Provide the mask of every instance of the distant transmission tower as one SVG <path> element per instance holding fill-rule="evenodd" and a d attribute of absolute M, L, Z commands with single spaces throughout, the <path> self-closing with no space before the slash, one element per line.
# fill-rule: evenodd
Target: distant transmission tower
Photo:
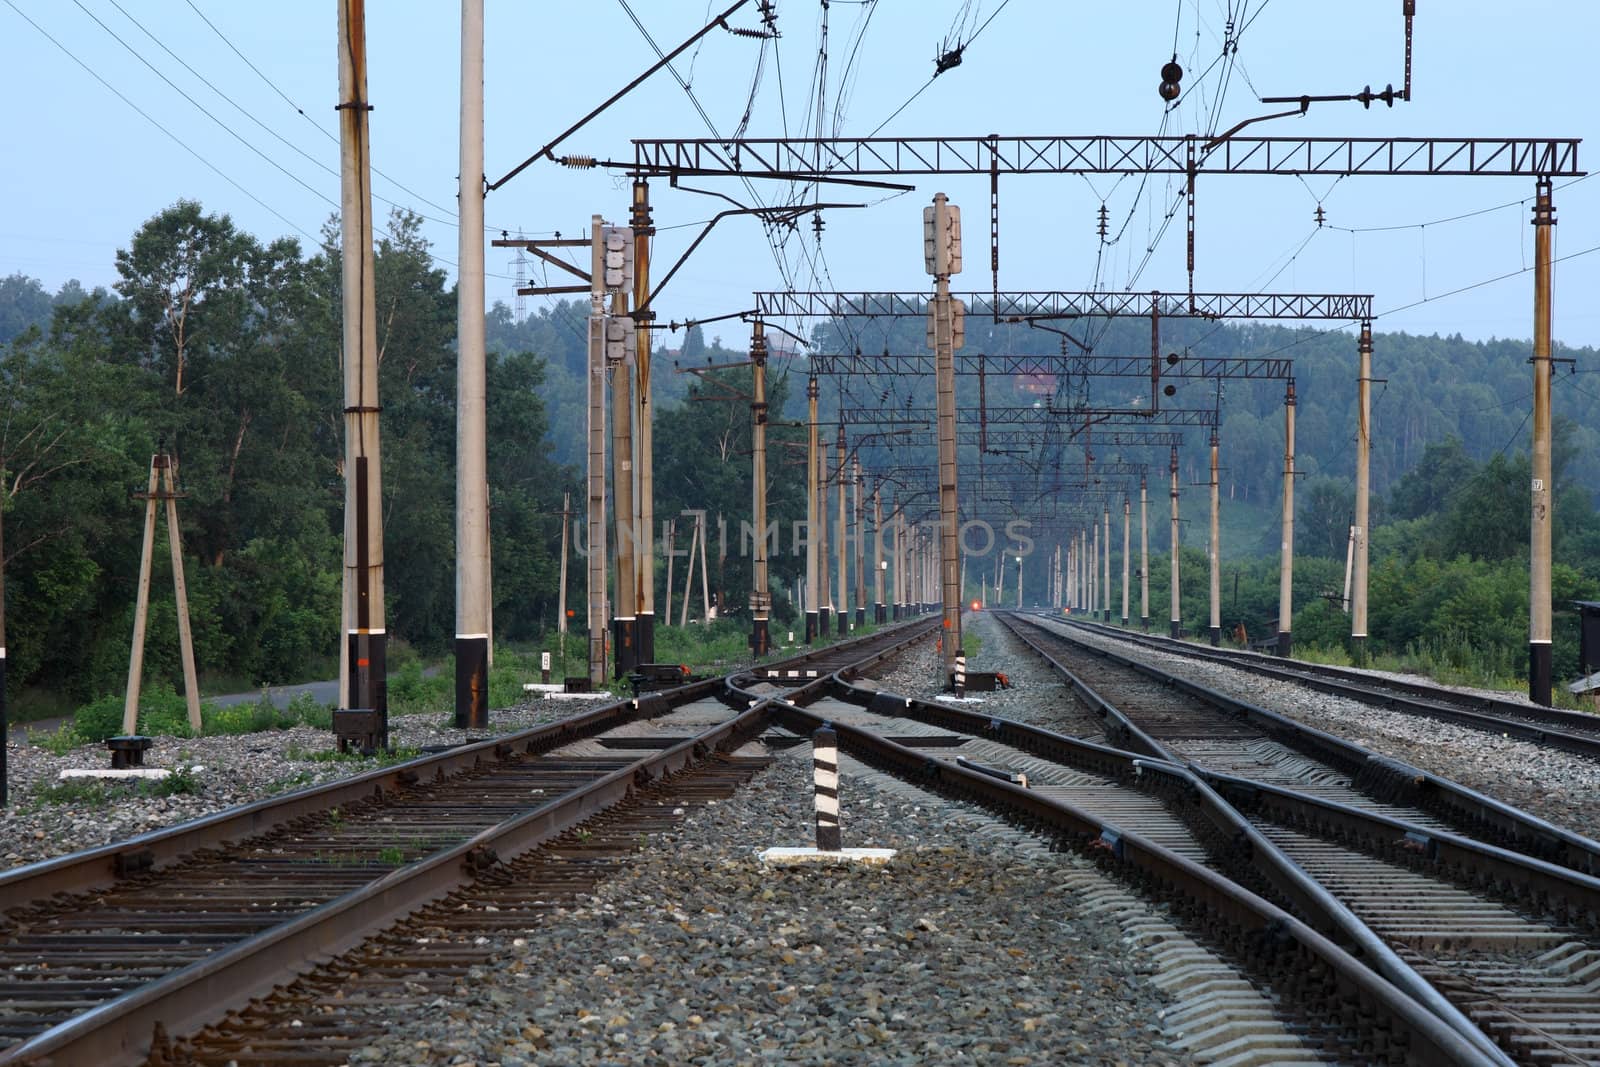
<path fill-rule="evenodd" d="M 525 247 L 519 243 L 517 247 L 513 262 L 513 268 L 516 291 L 514 306 L 514 317 L 519 323 L 526 317 L 526 298 L 521 291 L 528 286 L 528 262 Z M 519 230 L 518 237 L 519 242 L 523 240 L 523 232 Z"/>

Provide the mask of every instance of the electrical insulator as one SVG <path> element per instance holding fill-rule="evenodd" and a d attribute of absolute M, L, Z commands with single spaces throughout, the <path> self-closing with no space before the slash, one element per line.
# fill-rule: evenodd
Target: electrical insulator
<path fill-rule="evenodd" d="M 1107 237 L 1109 230 L 1109 213 L 1106 205 L 1102 204 L 1099 209 L 1099 214 L 1097 232 L 1103 242 Z"/>
<path fill-rule="evenodd" d="M 603 284 L 606 289 L 614 291 L 632 287 L 634 270 L 633 249 L 633 231 L 630 227 L 606 226 L 601 228 L 601 236 L 603 259 Z"/>
<path fill-rule="evenodd" d="M 1176 56 L 1161 68 L 1161 81 L 1158 91 L 1161 99 L 1169 103 L 1177 98 L 1181 91 L 1180 84 L 1183 74 L 1183 69 L 1176 61 Z"/>
<path fill-rule="evenodd" d="M 629 316 L 607 316 L 604 323 L 605 345 L 605 355 L 608 366 L 615 366 L 634 357 L 635 351 L 635 323 Z"/>
<path fill-rule="evenodd" d="M 1322 229 L 1326 220 L 1326 215 L 1323 206 L 1319 203 L 1315 210 L 1314 219 L 1317 227 Z"/>
<path fill-rule="evenodd" d="M 814 232 L 815 239 L 820 242 L 821 237 L 825 227 L 824 220 L 819 210 L 813 214 L 812 225 Z"/>

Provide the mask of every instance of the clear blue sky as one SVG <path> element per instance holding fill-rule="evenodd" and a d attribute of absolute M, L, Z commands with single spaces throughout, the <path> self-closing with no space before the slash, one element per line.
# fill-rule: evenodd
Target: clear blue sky
<path fill-rule="evenodd" d="M 25 272 L 54 289 L 70 277 L 92 286 L 114 282 L 113 256 L 143 221 L 180 197 L 196 199 L 264 239 L 295 233 L 310 246 L 337 202 L 335 2 L 186 0 L 0 0 L 0 83 L 7 101 L 0 189 L 0 275 Z M 1114 5 L 1028 0 L 832 0 L 828 10 L 823 129 L 866 136 L 925 85 L 882 134 L 1156 134 L 1164 121 L 1157 72 L 1177 46 L 1188 92 L 1165 132 L 1204 132 L 1267 111 L 1256 96 L 1346 92 L 1402 79 L 1401 0 L 1144 0 Z M 1380 330 L 1531 337 L 1531 274 L 1445 295 L 1531 264 L 1530 179 L 1216 177 L 1199 184 L 1197 287 L 1204 289 L 1375 293 Z M 1357 104 L 1319 104 L 1309 116 L 1256 125 L 1258 134 L 1381 136 L 1590 136 L 1579 160 L 1600 168 L 1592 73 L 1600 10 L 1595 0 L 1419 0 L 1413 103 L 1365 111 Z M 924 179 L 913 194 L 829 189 L 827 198 L 875 202 L 869 210 L 829 213 L 819 256 L 808 224 L 775 252 L 753 221 L 722 222 L 663 297 L 663 318 L 707 317 L 747 307 L 751 288 L 921 289 L 920 209 L 939 188 L 966 210 L 968 271 L 957 287 L 988 288 L 987 178 Z M 1185 283 L 1182 214 L 1155 240 L 1178 187 L 1169 179 L 1027 177 L 1002 184 L 1002 286 L 1013 289 L 1180 289 Z M 497 178 L 656 58 L 620 0 L 555 3 L 488 0 L 487 171 Z M 448 0 L 376 0 L 367 8 L 377 194 L 424 213 L 436 256 L 455 273 L 459 7 Z M 750 137 L 814 132 L 823 7 L 817 0 L 781 0 L 775 46 L 716 31 L 678 67 L 719 134 L 731 135 L 750 106 Z M 568 172 L 543 164 L 491 195 L 485 213 L 493 230 L 581 233 L 593 212 L 626 219 L 627 182 L 604 172 Z M 708 136 L 688 95 L 664 71 L 563 147 L 564 151 L 627 159 L 630 136 Z M 1600 345 L 1600 251 L 1557 265 L 1556 339 Z M 656 183 L 657 263 L 674 261 L 704 220 L 726 204 Z M 1600 178 L 1556 191 L 1558 256 L 1600 247 Z M 732 0 L 629 0 L 663 50 L 674 46 Z M 1219 106 L 1224 64 L 1197 78 L 1218 56 L 1230 10 L 1243 31 Z M 513 301 L 509 254 L 491 248 L 489 300 Z M 962 65 L 927 84 L 945 39 L 969 40 Z M 1122 240 L 1101 250 L 1094 226 L 1103 201 Z M 735 323 L 707 329 L 736 344 L 744 329 Z M 789 195 L 786 188 L 757 188 L 768 203 Z M 1329 225 L 1318 232 L 1312 214 L 1320 201 Z M 731 21 L 754 26 L 753 4 Z"/>

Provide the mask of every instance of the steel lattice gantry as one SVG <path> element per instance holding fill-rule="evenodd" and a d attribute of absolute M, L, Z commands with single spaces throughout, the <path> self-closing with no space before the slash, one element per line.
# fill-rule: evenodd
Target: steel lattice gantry
<path fill-rule="evenodd" d="M 1133 378 L 1148 379 L 1151 375 L 1151 357 L 1066 354 L 990 354 L 962 352 L 955 356 L 955 373 L 959 376 L 1055 376 Z M 1159 366 L 1159 377 L 1194 379 L 1287 379 L 1293 377 L 1293 360 L 1281 358 L 1209 357 L 1185 355 L 1175 363 Z M 815 354 L 808 357 L 808 370 L 820 376 L 871 375 L 932 375 L 934 367 L 932 353 L 866 353 L 856 354 Z"/>
<path fill-rule="evenodd" d="M 1362 321 L 1372 318 L 1372 294 L 1342 294 L 1198 293 L 1116 293 L 1085 291 L 1035 291 L 1027 292 L 952 292 L 952 297 L 962 300 L 972 314 L 1008 321 L 1094 317 L 1197 317 L 1213 320 L 1229 319 Z M 791 292 L 755 291 L 752 316 L 774 318 L 924 318 L 929 314 L 930 294 L 923 292 Z"/>
<path fill-rule="evenodd" d="M 1081 415 L 1069 409 L 1040 406 L 991 406 L 984 413 L 975 408 L 960 408 L 957 413 L 959 422 L 975 427 L 985 417 L 989 425 L 1057 426 L 1072 433 L 1079 432 L 1070 420 Z M 927 407 L 875 408 L 840 408 L 837 420 L 845 426 L 901 426 L 912 429 L 924 429 L 933 423 L 935 416 L 933 409 Z M 1213 408 L 1184 409 L 1180 408 L 1165 408 L 1143 415 L 1126 415 L 1121 417 L 1144 424 L 1212 427 L 1217 425 L 1217 411 Z M 1119 423 L 1114 428 L 1122 431 L 1129 423 Z"/>
<path fill-rule="evenodd" d="M 1179 175 L 1206 174 L 1579 177 L 1576 138 L 1433 138 L 1235 137 L 1206 141 L 1194 135 L 1157 137 L 1075 136 L 1005 137 L 989 135 L 952 137 L 700 139 L 635 139 L 633 162 L 605 161 L 600 165 L 624 169 L 635 176 L 755 178 L 833 180 L 859 177 L 982 174 Z"/>

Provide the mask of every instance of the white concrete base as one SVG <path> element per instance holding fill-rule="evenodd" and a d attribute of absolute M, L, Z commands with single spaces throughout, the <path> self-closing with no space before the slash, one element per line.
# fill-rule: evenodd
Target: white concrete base
<path fill-rule="evenodd" d="M 562 692 L 564 689 L 564 685 L 559 683 L 525 683 L 522 689 L 526 692 L 535 692 L 548 694 Z"/>
<path fill-rule="evenodd" d="M 882 866 L 887 864 L 897 852 L 893 849 L 877 848 L 846 848 L 836 851 L 821 851 L 812 847 L 773 847 L 761 851 L 758 856 L 762 863 L 771 866 L 832 865 L 851 865 Z"/>
<path fill-rule="evenodd" d="M 985 702 L 985 698 L 968 696 L 966 697 L 956 697 L 952 695 L 942 694 L 936 696 L 934 700 L 941 703 L 960 704 L 981 704 Z"/>
<path fill-rule="evenodd" d="M 545 699 L 552 700 L 598 701 L 610 701 L 615 699 L 610 692 L 570 693 L 556 691 L 545 693 Z"/>
<path fill-rule="evenodd" d="M 171 770 L 159 768 L 130 768 L 120 769 L 98 768 L 96 769 L 63 769 L 59 775 L 60 780 L 83 778 L 108 779 L 141 779 L 160 780 L 170 775 Z M 205 769 L 201 766 L 195 766 L 188 769 L 194 773 Z"/>

